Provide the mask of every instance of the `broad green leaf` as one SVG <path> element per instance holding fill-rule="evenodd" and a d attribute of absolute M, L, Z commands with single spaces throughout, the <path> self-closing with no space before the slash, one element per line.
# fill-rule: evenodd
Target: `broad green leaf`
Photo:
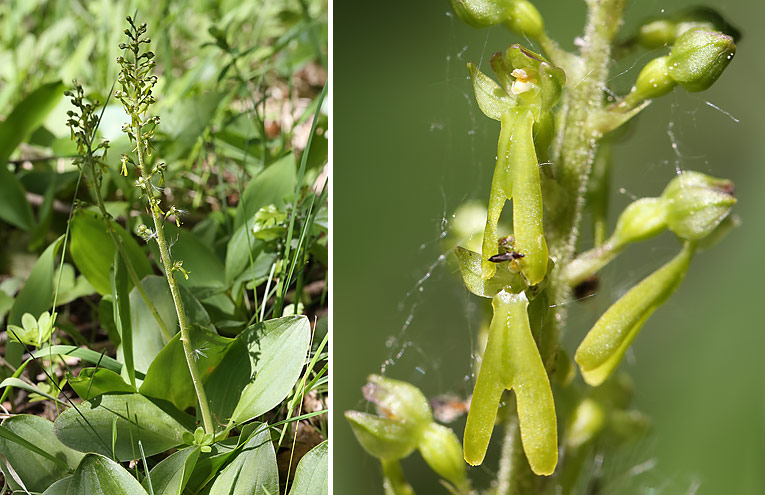
<path fill-rule="evenodd" d="M 235 227 L 238 228 L 244 224 L 244 220 L 252 217 L 262 207 L 273 204 L 278 208 L 283 208 L 286 204 L 285 200 L 294 194 L 296 178 L 296 163 L 294 155 L 290 154 L 286 155 L 267 167 L 251 180 L 242 193 L 235 219 Z"/>
<path fill-rule="evenodd" d="M 119 461 L 136 459 L 140 457 L 139 440 L 147 457 L 183 444 L 183 433 L 193 429 L 193 419 L 176 410 L 169 404 L 151 400 L 139 394 L 121 394 L 119 395 L 104 395 L 78 405 L 79 412 L 73 408 L 65 411 L 56 420 L 53 427 L 57 438 L 67 446 L 83 452 L 96 452 L 112 457 L 112 445 L 113 425 L 116 426 L 116 440 L 114 456 Z"/>
<path fill-rule="evenodd" d="M 236 456 L 216 478 L 208 495 L 259 495 L 268 493 L 274 495 L 279 494 L 279 482 L 275 451 L 268 428 L 264 424 L 254 433 Z"/>
<path fill-rule="evenodd" d="M 305 454 L 298 464 L 292 487 L 289 493 L 291 495 L 328 495 L 328 442 L 324 441 Z"/>
<path fill-rule="evenodd" d="M 29 313 L 36 316 L 50 309 L 53 299 L 55 276 L 55 258 L 63 240 L 63 235 L 48 246 L 36 262 L 24 286 L 16 297 L 8 319 L 8 324 L 21 325 L 22 314 Z"/>
<path fill-rule="evenodd" d="M 36 386 L 18 378 L 14 376 L 6 378 L 0 383 L 0 388 L 13 387 L 25 390 L 32 393 L 40 395 L 52 401 L 58 401 L 55 397 L 47 393 Z"/>
<path fill-rule="evenodd" d="M 268 411 L 285 399 L 297 381 L 305 362 L 310 340 L 310 325 L 306 316 L 289 316 L 258 323 L 243 331 L 232 343 L 221 363 L 211 374 L 205 385 L 213 413 L 220 422 L 230 421 L 238 423 L 252 419 Z"/>
<path fill-rule="evenodd" d="M 155 466 L 150 472 L 148 477 L 143 480 L 142 484 L 147 491 L 149 491 L 149 478 L 154 495 L 181 495 L 184 488 L 188 482 L 193 471 L 200 454 L 200 447 L 196 446 L 192 446 L 178 451 L 174 453 Z"/>
<path fill-rule="evenodd" d="M 87 400 L 92 399 L 104 394 L 113 393 L 135 393 L 136 389 L 126 383 L 120 375 L 111 370 L 100 368 L 83 368 L 76 377 L 68 374 L 68 383 L 82 400 Z"/>
<path fill-rule="evenodd" d="M 58 284 L 59 275 L 57 270 L 55 278 L 58 285 L 58 294 L 56 301 L 57 307 L 73 301 L 81 297 L 95 293 L 96 291 L 84 276 L 75 276 L 75 271 L 73 266 L 67 262 L 60 266 L 61 274 L 60 284 Z"/>
<path fill-rule="evenodd" d="M 192 148 L 209 124 L 225 95 L 224 93 L 209 92 L 204 94 L 194 95 L 189 95 L 177 102 L 162 113 L 162 131 L 172 138 L 168 143 L 166 154 L 170 157 L 181 157 Z"/>
<path fill-rule="evenodd" d="M 133 288 L 130 294 L 130 302 L 135 368 L 139 372 L 146 373 L 154 359 L 172 338 L 163 334 L 154 316 L 149 310 L 137 289 Z M 148 296 L 153 303 L 166 326 L 173 335 L 178 332 L 177 316 L 168 284 L 164 277 L 151 275 L 144 278 L 141 283 Z M 202 306 L 184 287 L 180 287 L 181 295 L 189 324 L 210 325 L 210 318 Z M 121 346 L 118 352 L 118 356 L 122 355 Z"/>
<path fill-rule="evenodd" d="M 47 488 L 55 481 L 73 471 L 83 456 L 80 452 L 75 451 L 62 444 L 53 434 L 53 423 L 39 416 L 25 415 L 18 415 L 6 419 L 0 428 L 19 437 L 45 452 L 51 457 L 43 456 L 8 438 L 13 435 L 0 435 L 0 454 L 6 457 L 11 465 L 29 490 L 41 492 Z M 6 471 L 5 464 L 0 463 L 6 478 L 12 487 L 19 488 Z M 56 458 L 59 462 L 54 462 L 50 457 Z"/>
<path fill-rule="evenodd" d="M 180 334 L 176 334 L 172 340 L 162 349 L 150 365 L 140 389 L 141 393 L 147 396 L 170 401 L 181 411 L 197 405 L 197 399 L 180 339 Z M 222 337 L 211 331 L 198 325 L 192 325 L 190 329 L 190 340 L 194 349 L 198 351 L 196 363 L 203 382 L 208 377 L 223 359 L 227 349 L 233 339 Z"/>
<path fill-rule="evenodd" d="M 48 487 L 41 495 L 66 495 L 72 478 L 72 476 L 68 476 L 64 478 L 57 481 Z"/>
<path fill-rule="evenodd" d="M 136 479 L 123 467 L 107 457 L 94 453 L 89 453 L 83 458 L 71 479 L 68 490 L 66 495 L 147 495 L 147 493 Z"/>
<path fill-rule="evenodd" d="M 116 249 L 108 232 L 105 221 L 94 213 L 79 209 L 74 215 L 71 225 L 71 237 L 70 252 L 75 265 L 97 291 L 103 295 L 111 293 L 110 280 L 110 269 Z M 116 222 L 112 221 L 117 237 L 121 239 L 130 260 L 139 278 L 153 273 L 150 263 L 134 238 Z"/>
<path fill-rule="evenodd" d="M 30 230 L 35 224 L 32 210 L 26 198 L 24 189 L 14 174 L 9 171 L 6 164 L 12 153 L 24 139 L 43 123 L 47 114 L 55 107 L 58 101 L 63 95 L 64 85 L 59 81 L 42 85 L 20 102 L 0 125 L 0 218 L 12 224 L 25 230 Z"/>
<path fill-rule="evenodd" d="M 246 225 L 240 226 L 234 233 L 227 246 L 225 269 L 225 276 L 226 284 L 229 285 L 235 281 L 239 275 L 246 271 L 246 275 L 252 279 L 256 279 L 267 276 L 276 257 L 275 253 L 265 251 L 266 243 L 262 240 L 255 238 L 251 230 L 254 223 L 254 216 L 248 220 Z M 251 257 L 253 263 L 250 267 Z"/>

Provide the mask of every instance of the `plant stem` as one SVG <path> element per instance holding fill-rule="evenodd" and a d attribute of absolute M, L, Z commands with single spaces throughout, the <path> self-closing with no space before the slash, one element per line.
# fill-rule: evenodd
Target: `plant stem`
<path fill-rule="evenodd" d="M 570 297 L 570 286 L 561 277 L 562 270 L 574 256 L 590 174 L 601 136 L 600 132 L 588 125 L 588 115 L 603 105 L 603 90 L 606 86 L 611 56 L 611 42 L 621 23 L 625 0 L 587 0 L 588 12 L 583 45 L 580 55 L 585 67 L 584 77 L 578 81 L 567 81 L 568 92 L 560 115 L 562 134 L 556 172 L 559 184 L 567 194 L 563 201 L 564 205 L 553 219 L 549 233 L 551 254 L 556 263 L 550 286 L 551 298 L 556 316 L 551 320 L 558 323 L 550 329 L 550 336 L 556 343 L 560 328 L 565 324 L 566 308 L 565 303 Z M 542 358 L 548 363 L 546 355 Z"/>
<path fill-rule="evenodd" d="M 180 338 L 191 377 L 199 403 L 200 413 L 206 433 L 214 434 L 214 425 L 201 378 L 194 357 L 194 351 L 191 344 L 188 324 L 185 311 L 180 292 L 175 276 L 166 240 L 164 235 L 162 213 L 159 207 L 159 202 L 149 182 L 149 186 L 146 190 L 149 197 L 149 205 L 155 228 L 161 259 L 173 300 L 178 319 L 181 334 Z M 150 181 L 150 175 L 146 168 L 144 159 L 145 145 L 142 139 L 142 129 L 141 122 L 137 115 L 133 115 L 133 127 L 136 139 L 137 153 L 139 164 L 138 168 L 142 176 L 147 182 Z"/>
<path fill-rule="evenodd" d="M 499 467 L 497 489 L 496 495 L 522 495 L 535 493 L 535 477 L 530 469 L 522 447 L 517 416 L 514 411 L 506 415 L 506 426 Z"/>

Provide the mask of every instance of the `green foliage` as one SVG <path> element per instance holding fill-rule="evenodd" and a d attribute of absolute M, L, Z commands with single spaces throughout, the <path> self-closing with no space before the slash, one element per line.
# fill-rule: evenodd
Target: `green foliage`
<path fill-rule="evenodd" d="M 321 81 L 306 82 L 300 70 L 326 67 L 327 3 L 321 0 L 232 5 L 227 2 L 91 1 L 78 6 L 38 0 L 0 7 L 0 57 L 5 63 L 0 71 L 0 114 L 6 115 L 0 140 L 0 235 L 11 240 L 8 249 L 14 276 L 0 286 L 0 317 L 8 313 L 2 398 L 18 413 L 29 409 L 37 401 L 51 401 L 55 422 L 28 415 L 16 415 L 0 426 L 0 444 L 6 481 L 15 489 L 56 495 L 70 493 L 179 495 L 183 493 L 279 493 L 287 471 L 276 464 L 275 438 L 286 437 L 282 448 L 290 449 L 298 424 L 328 437 L 325 409 L 301 413 L 306 396 L 326 401 L 328 356 L 323 346 L 313 346 L 312 319 L 326 313 L 325 287 L 327 274 L 328 200 L 319 177 L 328 162 L 326 138 L 312 148 L 310 135 L 329 131 Z M 304 460 L 294 493 L 327 493 L 327 442 Z M 66 93 L 58 80 L 80 79 Z M 296 449 L 292 469 L 301 460 Z"/>

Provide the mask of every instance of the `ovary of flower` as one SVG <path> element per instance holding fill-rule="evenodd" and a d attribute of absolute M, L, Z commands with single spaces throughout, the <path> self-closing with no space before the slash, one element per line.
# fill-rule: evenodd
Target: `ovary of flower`
<path fill-rule="evenodd" d="M 536 86 L 532 79 L 527 72 L 523 69 L 518 68 L 512 71 L 511 75 L 516 78 L 511 87 L 511 90 L 514 95 L 518 95 L 526 92 Z"/>

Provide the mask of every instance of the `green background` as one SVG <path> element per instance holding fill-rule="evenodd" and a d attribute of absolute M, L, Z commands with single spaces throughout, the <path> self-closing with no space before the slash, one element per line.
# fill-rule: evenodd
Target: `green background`
<path fill-rule="evenodd" d="M 463 25 L 450 12 L 448 2 L 375 2 L 367 4 L 342 0 L 334 3 L 334 388 L 334 486 L 336 494 L 382 494 L 379 463 L 361 450 L 342 415 L 346 409 L 367 410 L 360 394 L 366 375 L 386 369 L 386 376 L 413 382 L 429 397 L 450 392 L 465 397 L 471 390 L 470 357 L 477 324 L 476 299 L 463 288 L 451 265 L 439 261 L 444 222 L 465 199 L 487 200 L 499 125 L 480 114 L 473 100 L 465 64 L 472 60 L 488 71 L 488 56 L 514 42 L 528 43 L 502 28 L 476 30 Z M 635 377 L 635 406 L 653 418 L 649 435 L 624 449 L 619 466 L 604 465 L 623 474 L 602 493 L 765 493 L 765 366 L 761 357 L 765 344 L 765 331 L 757 316 L 763 308 L 765 231 L 763 90 L 765 86 L 763 8 L 762 2 L 728 0 L 718 9 L 745 34 L 732 65 L 708 92 L 689 94 L 679 89 L 653 103 L 615 148 L 611 222 L 634 197 L 658 196 L 678 166 L 735 180 L 741 226 L 712 249 L 697 256 L 680 290 L 649 320 L 622 368 Z M 604 271 L 599 296 L 572 304 L 567 348 L 571 351 L 608 304 L 679 250 L 677 242 L 669 234 L 632 248 Z M 536 0 L 550 35 L 570 48 L 583 27 L 585 2 Z M 418 493 L 446 493 L 416 452 L 402 463 L 408 478 Z M 674 11 L 693 3 L 653 1 L 631 2 L 626 14 L 625 34 L 647 16 Z M 641 65 L 665 51 L 641 52 L 613 70 L 612 88 L 622 93 L 629 89 Z M 487 480 L 497 468 L 489 463 L 473 473 Z M 461 437 L 464 419 L 452 425 Z M 739 122 L 708 105 L 717 105 Z M 669 135 L 676 137 L 677 155 Z"/>

